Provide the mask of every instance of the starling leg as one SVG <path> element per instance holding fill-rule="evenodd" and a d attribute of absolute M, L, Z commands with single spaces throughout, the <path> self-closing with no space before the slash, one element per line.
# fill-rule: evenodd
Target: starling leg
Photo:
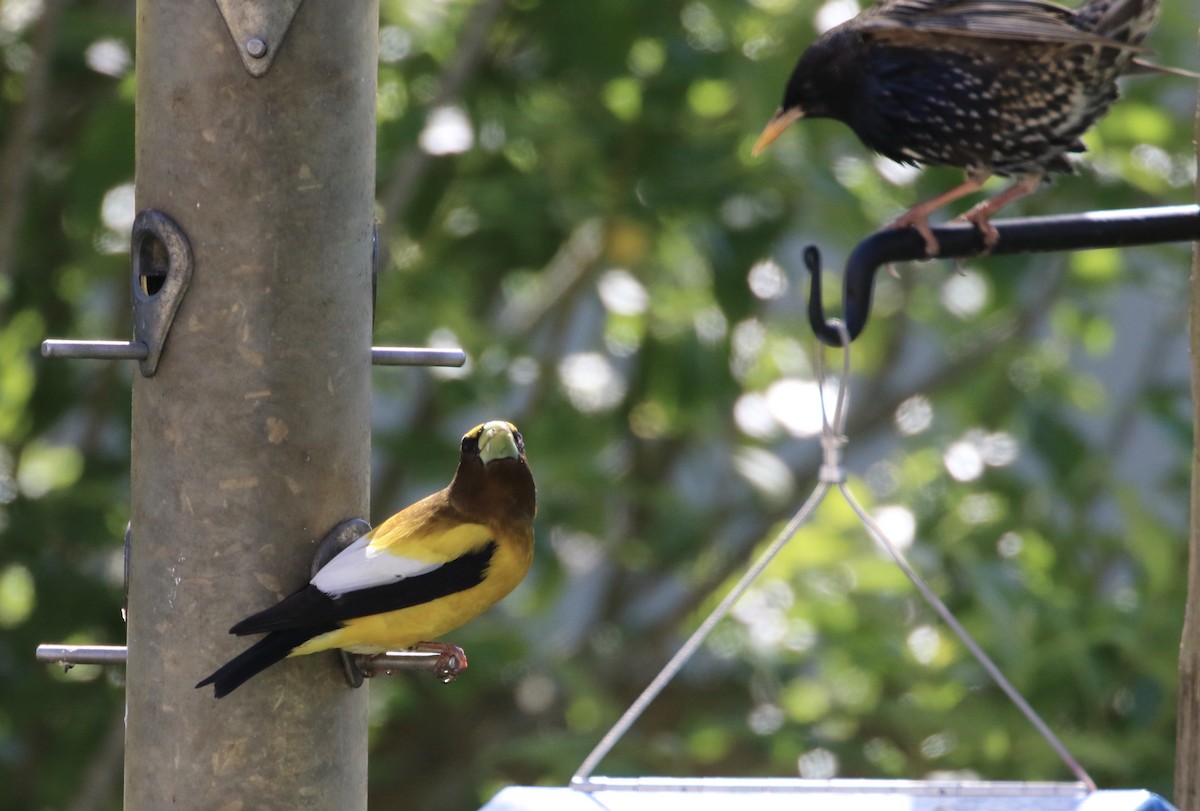
<path fill-rule="evenodd" d="M 991 251 L 999 241 L 999 233 L 990 222 L 990 217 L 1001 208 L 1015 200 L 1028 195 L 1037 190 L 1041 184 L 1043 176 L 1039 174 L 1022 176 L 1014 183 L 997 195 L 981 202 L 954 220 L 971 222 L 981 232 L 987 253 Z"/>
<path fill-rule="evenodd" d="M 936 257 L 940 251 L 940 246 L 933 234 L 928 222 L 929 215 L 953 201 L 979 190 L 990 176 L 990 172 L 968 171 L 966 180 L 961 184 L 940 195 L 917 204 L 896 220 L 891 223 L 889 228 L 896 229 L 910 226 L 915 228 L 924 240 L 927 257 Z"/>

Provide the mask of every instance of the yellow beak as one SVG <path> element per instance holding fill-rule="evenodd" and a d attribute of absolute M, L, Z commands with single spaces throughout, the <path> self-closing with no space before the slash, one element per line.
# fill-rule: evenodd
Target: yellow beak
<path fill-rule="evenodd" d="M 769 145 L 774 141 L 792 124 L 804 116 L 804 111 L 798 107 L 785 109 L 780 107 L 764 128 L 752 150 L 752 156 L 756 157 Z"/>

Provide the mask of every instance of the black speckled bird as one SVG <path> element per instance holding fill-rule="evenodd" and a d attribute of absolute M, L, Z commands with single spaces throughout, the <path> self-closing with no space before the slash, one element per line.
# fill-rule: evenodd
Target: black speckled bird
<path fill-rule="evenodd" d="M 886 0 L 822 35 L 801 57 L 788 82 L 782 104 L 754 146 L 755 156 L 799 118 L 828 117 L 847 123 L 867 147 L 899 163 L 957 166 L 966 171 L 966 182 L 914 207 L 893 223 L 892 227 L 914 226 L 923 237 L 930 257 L 940 249 L 928 225 L 928 215 L 950 202 L 975 191 L 992 175 L 1011 177 L 1016 181 L 997 195 L 980 203 L 959 218 L 976 224 L 990 248 L 999 238 L 989 219 L 1002 206 L 1037 189 L 1048 173 L 1072 171 L 1066 154 L 1086 150 L 1080 138 L 1118 96 L 1116 77 L 1135 68 L 1167 70 L 1140 62 L 1140 44 L 1160 16 L 1159 0 L 1092 0 L 1074 11 L 1040 0 Z"/>

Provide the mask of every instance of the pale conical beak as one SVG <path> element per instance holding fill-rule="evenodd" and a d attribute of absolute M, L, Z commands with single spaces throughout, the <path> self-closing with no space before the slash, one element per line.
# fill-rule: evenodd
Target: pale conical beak
<path fill-rule="evenodd" d="M 804 112 L 799 106 L 786 109 L 780 107 L 764 128 L 752 150 L 752 156 L 756 157 L 769 145 L 773 142 L 792 124 L 804 116 Z"/>
<path fill-rule="evenodd" d="M 479 440 L 480 456 L 485 464 L 495 460 L 504 458 L 517 459 L 520 454 L 513 431 L 513 427 L 508 423 L 501 421 L 492 421 L 483 426 Z"/>

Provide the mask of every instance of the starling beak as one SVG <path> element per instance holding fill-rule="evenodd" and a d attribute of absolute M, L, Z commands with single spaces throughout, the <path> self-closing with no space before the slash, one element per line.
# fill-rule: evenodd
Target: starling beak
<path fill-rule="evenodd" d="M 787 109 L 781 107 L 770 120 L 756 142 L 752 150 L 752 157 L 757 157 L 761 152 L 781 135 L 790 125 L 804 116 L 804 111 L 798 107 Z"/>
<path fill-rule="evenodd" d="M 1074 11 L 1040 0 L 884 0 L 824 34 L 802 55 L 788 81 L 782 105 L 764 129 L 753 150 L 756 155 L 799 118 L 826 117 L 846 122 L 866 146 L 890 159 L 906 164 L 954 166 L 966 170 L 966 182 L 907 211 L 891 227 L 913 226 L 923 235 L 930 257 L 940 249 L 928 225 L 928 216 L 940 207 L 978 190 L 991 175 L 1013 177 L 1015 184 L 961 216 L 979 227 L 989 248 L 999 239 L 988 219 L 1002 206 L 1037 189 L 1048 173 L 1073 171 L 1068 155 L 1086 150 L 1080 138 L 1118 96 L 1116 77 L 1146 69 L 1170 72 L 1140 62 L 1140 44 L 1159 18 L 1160 0 L 1090 0 Z"/>

